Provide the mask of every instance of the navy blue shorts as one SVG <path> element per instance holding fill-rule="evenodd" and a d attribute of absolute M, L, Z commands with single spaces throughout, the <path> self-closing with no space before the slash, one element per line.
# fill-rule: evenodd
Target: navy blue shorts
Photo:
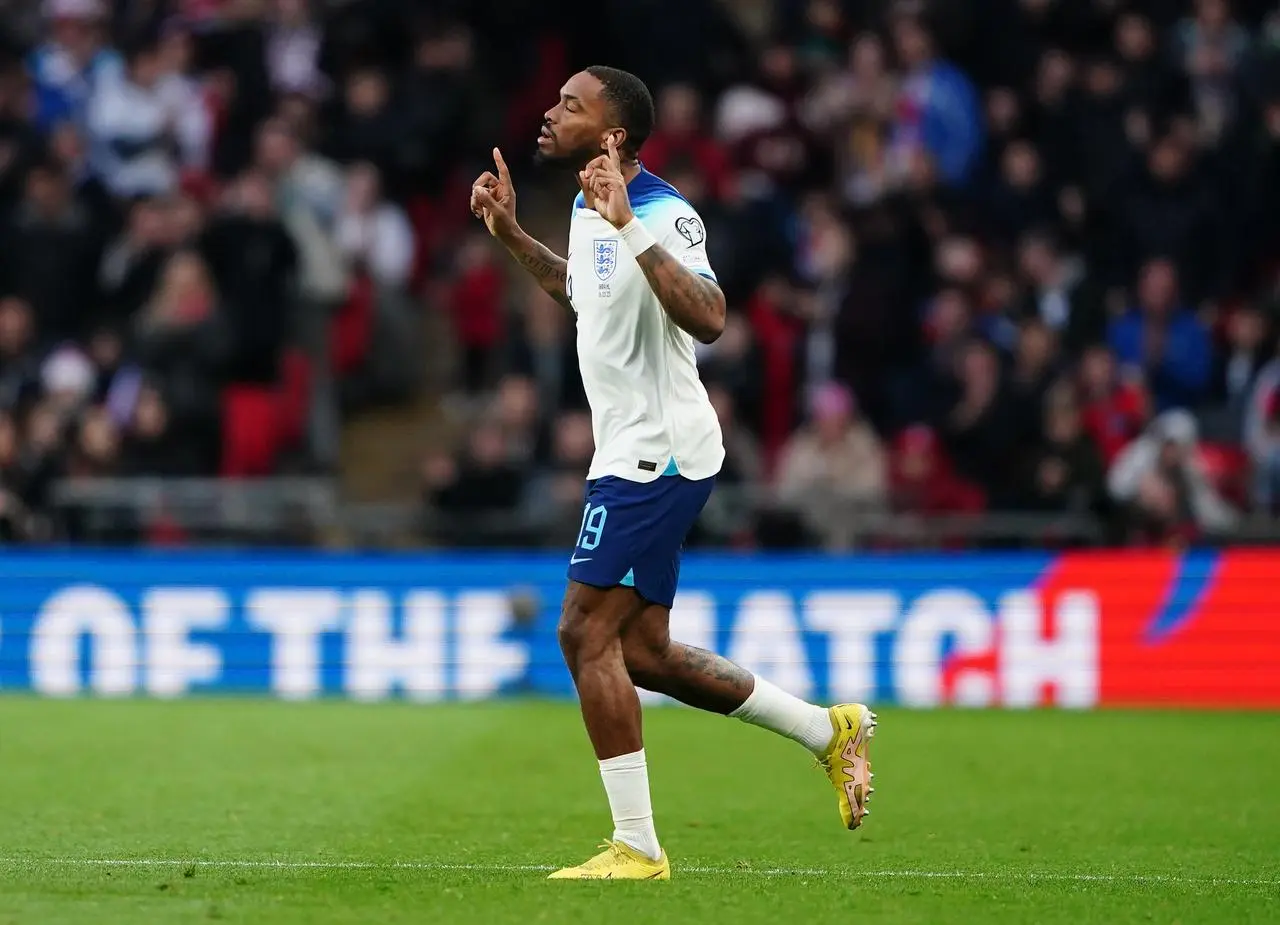
<path fill-rule="evenodd" d="M 633 587 L 644 600 L 670 608 L 673 602 L 678 581 L 681 547 L 712 491 L 715 477 L 694 481 L 679 475 L 665 475 L 645 484 L 610 476 L 588 481 L 581 530 L 568 569 L 569 580 L 607 589 L 619 585 Z"/>

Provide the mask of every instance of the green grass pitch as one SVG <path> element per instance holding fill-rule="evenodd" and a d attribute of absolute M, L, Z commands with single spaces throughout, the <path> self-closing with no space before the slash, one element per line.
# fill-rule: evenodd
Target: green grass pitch
<path fill-rule="evenodd" d="M 155 923 L 735 923 L 1232 923 L 1280 921 L 1280 715 L 1206 713 L 918 712 L 883 710 L 873 753 L 877 788 L 872 817 L 859 833 L 842 831 L 829 785 L 799 747 L 733 721 L 679 709 L 649 710 L 645 726 L 658 828 L 674 865 L 671 883 L 548 883 L 544 868 L 584 860 L 609 829 L 607 806 L 575 707 L 569 704 L 517 703 L 438 706 L 221 700 L 92 702 L 0 698 L 0 925 Z"/>

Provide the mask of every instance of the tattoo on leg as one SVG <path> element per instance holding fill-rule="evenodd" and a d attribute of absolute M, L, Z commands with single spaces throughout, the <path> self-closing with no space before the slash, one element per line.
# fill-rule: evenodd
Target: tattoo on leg
<path fill-rule="evenodd" d="M 676 662 L 685 670 L 691 673 L 708 676 L 716 680 L 728 683 L 741 689 L 744 697 L 749 694 L 754 684 L 754 677 L 749 671 L 718 655 L 703 649 L 672 642 Z"/>

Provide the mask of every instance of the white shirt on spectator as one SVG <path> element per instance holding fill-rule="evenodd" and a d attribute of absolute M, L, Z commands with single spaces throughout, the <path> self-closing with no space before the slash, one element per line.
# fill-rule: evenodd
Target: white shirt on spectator
<path fill-rule="evenodd" d="M 145 88 L 127 79 L 100 83 L 90 103 L 88 122 L 94 168 L 112 194 L 123 197 L 166 194 L 176 186 L 178 167 L 165 135 L 170 133 L 184 151 L 202 151 L 207 142 L 209 129 L 207 113 L 203 106 L 184 104 L 188 96 L 163 78 L 150 88 Z M 121 142 L 144 146 L 135 154 L 124 154 L 116 148 Z"/>
<path fill-rule="evenodd" d="M 376 282 L 382 285 L 400 288 L 406 284 L 413 267 L 414 253 L 414 236 L 412 228 L 401 209 L 384 201 L 367 213 L 345 211 L 339 216 L 336 233 L 338 246 L 347 257 L 363 261 Z"/>

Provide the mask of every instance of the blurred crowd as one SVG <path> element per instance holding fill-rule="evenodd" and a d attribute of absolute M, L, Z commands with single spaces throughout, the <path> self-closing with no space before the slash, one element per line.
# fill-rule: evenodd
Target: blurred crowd
<path fill-rule="evenodd" d="M 449 272 L 434 266 L 452 224 L 436 206 L 457 168 L 502 117 L 500 84 L 481 101 L 468 25 L 433 3 L 312 4 L 305 0 L 16 0 L 0 3 L 0 520 L 8 538 L 78 538 L 77 524 L 54 515 L 51 497 L 60 483 L 101 477 L 255 476 L 333 471 L 341 411 L 406 396 L 419 378 L 422 295 L 427 281 Z"/>
<path fill-rule="evenodd" d="M 550 542 L 579 501 L 593 440 L 576 366 L 572 320 L 518 273 L 466 213 L 466 186 L 500 144 L 517 172 L 523 223 L 562 249 L 572 189 L 530 165 L 536 127 L 567 74 L 591 62 L 634 69 L 656 92 L 659 123 L 641 158 L 699 208 L 731 312 L 723 338 L 700 351 L 700 366 L 725 430 L 729 458 L 696 540 L 731 545 L 891 545 L 881 525 L 922 517 L 1037 513 L 1051 535 L 1071 518 L 1101 524 L 1107 542 L 1182 543 L 1228 535 L 1248 515 L 1276 513 L 1280 496 L 1280 10 L 1256 0 L 437 0 L 0 0 L 0 527 L 10 539 L 84 536 L 84 525 L 52 515 L 57 485 L 109 476 L 226 476 L 335 472 L 344 417 L 418 393 L 426 364 L 450 369 L 452 426 L 431 437 L 418 474 L 437 540 Z"/>
<path fill-rule="evenodd" d="M 734 38 L 711 44 L 694 60 L 662 42 L 630 59 L 656 90 L 657 127 L 640 158 L 697 206 L 707 227 L 708 249 L 730 304 L 725 335 L 700 353 L 700 367 L 724 426 L 728 451 L 718 509 L 708 509 L 702 540 L 740 545 L 893 545 L 882 525 L 915 515 L 1040 514 L 1047 525 L 1033 541 L 1054 542 L 1054 523 L 1077 517 L 1103 526 L 1093 539 L 1121 543 L 1188 543 L 1226 536 L 1249 514 L 1275 514 L 1280 500 L 1280 197 L 1280 6 L 1246 0 L 985 0 L 981 3 L 783 0 L 723 5 Z M 422 472 L 433 505 L 448 512 L 527 514 L 552 500 L 577 503 L 591 438 L 574 369 L 571 322 L 520 282 L 506 298 L 515 310 L 471 339 L 467 444 L 458 456 L 430 455 Z M 655 3 L 647 11 L 675 24 L 694 3 Z M 476 278 L 499 256 L 476 248 Z"/>

